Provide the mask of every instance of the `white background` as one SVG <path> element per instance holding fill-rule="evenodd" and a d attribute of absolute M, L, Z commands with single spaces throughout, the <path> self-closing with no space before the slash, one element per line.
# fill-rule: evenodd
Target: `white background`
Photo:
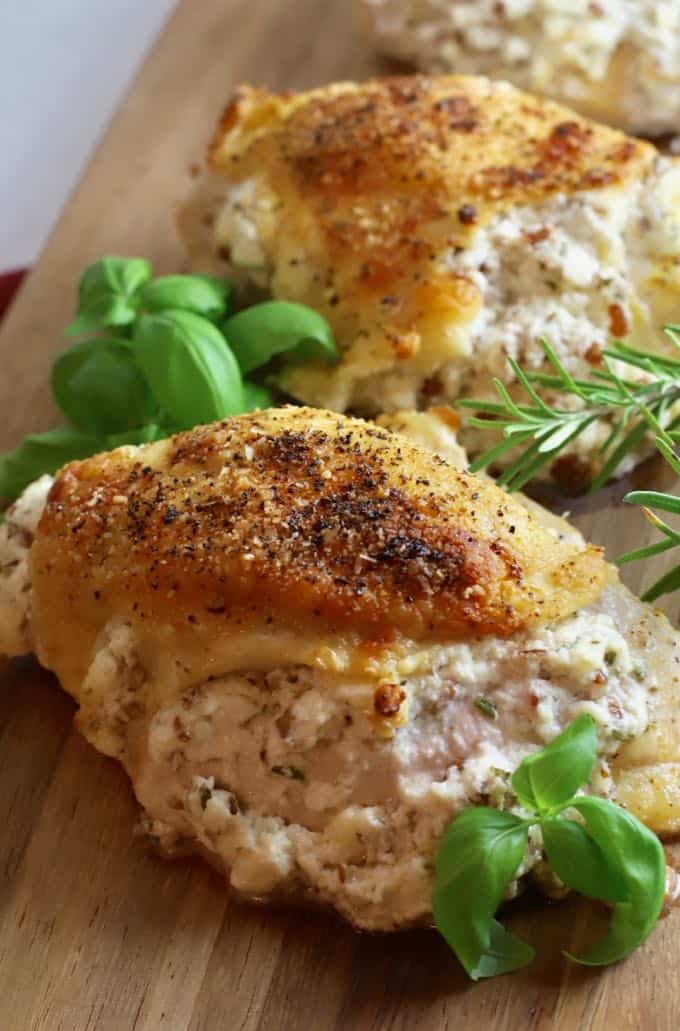
<path fill-rule="evenodd" d="M 177 0 L 0 0 L 0 96 L 3 104 L 0 125 L 0 272 L 33 263 L 71 190 L 137 68 Z"/>

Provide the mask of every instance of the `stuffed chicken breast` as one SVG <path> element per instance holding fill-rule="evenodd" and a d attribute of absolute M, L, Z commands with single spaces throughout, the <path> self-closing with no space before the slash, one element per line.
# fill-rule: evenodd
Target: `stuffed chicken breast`
<path fill-rule="evenodd" d="M 362 85 L 340 84 L 297 95 L 278 96 L 244 87 L 227 109 L 209 152 L 210 171 L 181 219 L 198 269 L 221 254 L 223 269 L 277 298 L 300 301 L 324 313 L 334 330 L 342 357 L 335 367 L 310 364 L 285 369 L 278 379 L 285 392 L 309 404 L 367 414 L 449 402 L 461 396 L 490 397 L 494 375 L 515 387 L 509 356 L 535 371 L 546 363 L 540 340 L 546 338 L 572 374 L 578 378 L 602 367 L 604 347 L 615 337 L 646 348 L 664 349 L 663 324 L 678 318 L 680 289 L 680 161 L 660 156 L 654 148 L 501 83 L 463 77 L 379 80 Z M 608 426 L 600 420 L 573 445 L 586 477 L 596 469 Z M 489 434 L 463 433 L 462 442 L 473 455 L 489 445 Z"/>
<path fill-rule="evenodd" d="M 520 87 L 565 102 L 582 113 L 642 135 L 656 135 L 680 131 L 680 3 L 676 0 L 570 0 L 507 0 L 501 3 L 489 0 L 357 0 L 357 10 L 363 27 L 378 50 L 405 60 L 427 71 L 488 75 L 507 80 Z"/>
<path fill-rule="evenodd" d="M 429 919 L 434 855 L 443 831 L 462 806 L 478 803 L 515 806 L 509 775 L 523 757 L 552 739 L 580 712 L 597 720 L 600 760 L 588 790 L 619 800 L 660 833 L 680 829 L 677 637 L 664 618 L 630 596 L 600 554 L 562 521 L 528 509 L 485 480 L 476 478 L 394 432 L 329 412 L 286 407 L 232 419 L 142 447 L 127 447 L 64 467 L 52 484 L 43 480 L 9 511 L 0 542 L 5 614 L 14 589 L 21 623 L 2 617 L 0 649 L 12 653 L 31 647 L 78 703 L 77 726 L 95 747 L 123 762 L 143 809 L 145 828 L 169 851 L 190 848 L 209 855 L 240 893 L 258 898 L 287 894 L 331 904 L 359 927 L 384 929 Z M 456 444 L 440 417 L 412 414 L 398 428 L 436 441 L 440 453 Z M 531 842 L 521 872 L 543 867 L 539 841 Z"/>

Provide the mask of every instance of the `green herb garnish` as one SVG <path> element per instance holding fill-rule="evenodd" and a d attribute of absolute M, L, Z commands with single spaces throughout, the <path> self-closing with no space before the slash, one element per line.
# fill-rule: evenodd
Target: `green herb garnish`
<path fill-rule="evenodd" d="M 652 491 L 633 491 L 625 495 L 623 502 L 642 505 L 645 516 L 662 534 L 662 539 L 649 546 L 626 553 L 616 560 L 619 565 L 663 553 L 680 545 L 680 533 L 651 510 L 655 509 L 669 512 L 675 515 L 680 515 L 680 497 L 667 493 Z M 652 585 L 642 596 L 644 601 L 653 601 L 662 595 L 680 589 L 680 564 L 672 569 Z M 656 444 L 666 460 L 676 474 L 680 475 L 680 462 L 672 450 L 671 441 L 677 438 L 677 432 L 657 437 Z"/>
<path fill-rule="evenodd" d="M 104 257 L 86 268 L 81 278 L 78 289 L 78 305 L 75 318 L 66 331 L 68 335 L 79 335 L 110 327 L 123 327 L 132 323 L 137 315 L 140 289 L 151 279 L 151 267 L 145 259 L 137 258 Z"/>
<path fill-rule="evenodd" d="M 338 355 L 329 325 L 321 315 L 302 305 L 276 301 L 259 304 L 235 314 L 231 312 L 233 292 L 230 282 L 206 275 L 169 275 L 153 279 L 150 264 L 142 258 L 106 257 L 86 268 L 79 285 L 77 313 L 67 332 L 70 336 L 88 335 L 58 356 L 50 373 L 54 397 L 70 426 L 27 437 L 17 449 L 0 457 L 0 496 L 11 501 L 38 475 L 54 472 L 67 462 L 125 444 L 135 444 L 163 438 L 177 431 L 270 405 L 274 398 L 266 385 L 243 378 L 278 356 L 287 362 L 314 360 L 335 361 Z"/>
<path fill-rule="evenodd" d="M 54 396 L 62 412 L 76 429 L 102 437 L 109 433 L 117 433 L 145 425 L 156 416 L 158 410 L 148 383 L 136 362 L 133 344 L 128 339 L 101 339 L 95 338 L 76 343 L 59 355 L 52 366 L 51 383 Z"/>
<path fill-rule="evenodd" d="M 497 482 L 510 491 L 521 489 L 596 421 L 606 419 L 612 426 L 600 450 L 601 467 L 589 486 L 591 491 L 600 488 L 614 475 L 624 459 L 639 446 L 646 434 L 652 434 L 657 448 L 676 473 L 680 474 L 680 464 L 674 452 L 680 438 L 680 415 L 676 414 L 680 401 L 680 358 L 655 355 L 617 343 L 604 351 L 605 368 L 585 380 L 575 380 L 546 341 L 540 343 L 554 372 L 550 374 L 525 371 L 512 359 L 507 359 L 527 399 L 525 403 L 514 402 L 502 381 L 494 379 L 499 402 L 464 398 L 456 403 L 461 407 L 475 410 L 480 415 L 468 418 L 468 424 L 485 430 L 496 429 L 502 432 L 502 440 L 477 458 L 469 468 L 475 473 L 518 447 L 520 452 L 499 476 Z M 657 555 L 680 545 L 680 533 L 650 511 L 654 509 L 680 514 L 680 498 L 672 494 L 652 491 L 634 491 L 624 497 L 624 502 L 644 505 L 645 515 L 663 535 L 661 541 L 619 557 L 619 564 Z M 651 601 L 680 587 L 680 569 L 678 565 L 643 594 L 643 600 Z M 630 381 L 615 371 L 614 362 L 646 371 L 652 377 L 645 383 Z M 552 407 L 542 395 L 545 390 L 580 400 L 579 408 Z M 664 330 L 671 343 L 680 350 L 680 325 L 667 325 Z"/>
<path fill-rule="evenodd" d="M 145 285 L 140 292 L 139 299 L 141 307 L 148 312 L 162 312 L 172 308 L 188 311 L 214 321 L 221 319 L 228 311 L 231 305 L 233 289 L 229 281 L 206 275 L 168 275 L 159 277 Z"/>
<path fill-rule="evenodd" d="M 525 855 L 531 826 L 540 827 L 546 858 L 563 884 L 589 897 L 607 902 L 614 907 L 608 932 L 588 955 L 568 958 L 586 965 L 603 965 L 621 960 L 646 939 L 660 915 L 665 891 L 665 856 L 658 838 L 626 810 L 598 797 L 574 794 L 589 780 L 597 756 L 595 722 L 584 713 L 548 746 L 526 758 L 512 776 L 511 785 L 523 808 L 531 812 L 528 817 L 487 807 L 466 808 L 449 824 L 436 857 L 436 876 L 432 902 L 436 926 L 473 980 L 508 972 L 528 964 L 535 954 L 530 946 L 507 932 L 494 916 Z"/>
<path fill-rule="evenodd" d="M 479 696 L 474 699 L 474 706 L 491 719 L 496 720 L 498 716 L 498 709 L 495 703 L 485 696 Z"/>
<path fill-rule="evenodd" d="M 241 374 L 234 356 L 219 329 L 203 316 L 179 309 L 168 309 L 164 311 L 141 315 L 135 326 L 133 338 L 136 362 L 170 424 L 180 429 L 188 429 L 195 425 L 214 421 L 243 411 L 243 391 Z"/>
<path fill-rule="evenodd" d="M 101 449 L 103 439 L 66 427 L 26 436 L 22 442 L 15 450 L 0 456 L 0 495 L 9 498 L 16 498 L 29 483 L 46 473 L 54 473 L 67 462 L 79 458 L 85 458 Z"/>
<path fill-rule="evenodd" d="M 281 301 L 268 301 L 244 310 L 228 318 L 223 325 L 225 334 L 244 374 L 264 365 L 277 355 L 285 354 L 286 360 L 290 362 L 321 360 L 332 362 L 337 359 L 337 352 L 331 330 L 326 320 L 314 310 L 296 303 Z"/>

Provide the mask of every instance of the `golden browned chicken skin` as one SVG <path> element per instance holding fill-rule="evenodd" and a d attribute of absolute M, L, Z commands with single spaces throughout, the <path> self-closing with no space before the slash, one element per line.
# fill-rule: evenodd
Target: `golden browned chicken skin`
<path fill-rule="evenodd" d="M 60 636 L 69 622 L 102 621 L 123 605 L 132 619 L 212 626 L 272 621 L 285 612 L 288 623 L 325 627 L 378 640 L 401 633 L 415 639 L 491 633 L 505 635 L 534 624 L 566 616 L 599 594 L 608 572 L 599 548 L 578 548 L 549 534 L 528 511 L 490 482 L 481 481 L 369 423 L 313 409 L 290 407 L 256 413 L 195 430 L 139 450 L 123 448 L 65 467 L 51 489 L 30 564 L 39 619 L 42 607 L 58 607 Z M 63 594 L 63 585 L 78 582 L 78 592 Z"/>
<path fill-rule="evenodd" d="M 272 256 L 275 267 L 286 258 L 287 241 L 298 241 L 304 233 L 319 268 L 308 289 L 344 338 L 344 319 L 351 320 L 360 336 L 354 350 L 372 347 L 376 331 L 386 339 L 397 361 L 417 357 L 419 326 L 442 310 L 458 323 L 472 318 L 483 300 L 468 276 L 440 267 L 441 251 L 466 247 L 479 230 L 497 212 L 515 205 L 541 202 L 556 195 L 620 185 L 651 168 L 657 154 L 652 146 L 581 118 L 556 105 L 515 91 L 490 88 L 485 79 L 417 77 L 376 81 L 360 87 L 344 83 L 308 93 L 275 95 L 244 86 L 227 107 L 208 152 L 209 167 L 237 182 L 264 170 L 280 197 L 279 223 Z"/>

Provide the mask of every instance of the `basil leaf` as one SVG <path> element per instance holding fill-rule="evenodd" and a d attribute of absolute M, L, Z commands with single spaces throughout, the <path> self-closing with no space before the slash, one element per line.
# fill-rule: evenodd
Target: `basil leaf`
<path fill-rule="evenodd" d="M 622 902 L 628 898 L 628 889 L 625 879 L 616 863 L 610 862 L 606 854 L 584 827 L 573 820 L 561 818 L 552 818 L 541 821 L 541 828 L 546 855 L 552 868 L 564 884 L 584 895 L 611 903 Z"/>
<path fill-rule="evenodd" d="M 592 836 L 605 854 L 609 862 L 617 866 L 627 887 L 627 899 L 615 904 L 613 914 L 608 931 L 593 950 L 585 956 L 569 958 L 586 965 L 604 965 L 621 960 L 645 940 L 658 920 L 664 900 L 666 868 L 663 849 L 657 837 L 630 813 L 608 801 L 590 796 L 580 796 L 571 800 L 569 805 L 581 813 Z"/>
<path fill-rule="evenodd" d="M 99 330 L 107 326 L 125 326 L 133 322 L 137 313 L 136 292 L 151 278 L 151 269 L 148 262 L 140 258 L 105 257 L 87 267 L 80 280 L 78 291 L 78 306 L 75 319 L 65 332 L 72 335 Z"/>
<path fill-rule="evenodd" d="M 53 473 L 71 460 L 84 458 L 107 449 L 106 441 L 99 437 L 84 434 L 72 429 L 64 427 L 37 434 L 27 435 L 17 449 L 0 456 L 0 496 L 13 501 L 32 482 L 45 473 Z"/>
<path fill-rule="evenodd" d="M 55 398 L 64 415 L 79 429 L 87 433 L 100 434 L 120 432 L 147 423 L 154 415 L 156 407 L 145 379 L 135 362 L 135 352 L 131 343 L 121 339 L 105 340 L 94 339 L 77 343 L 59 355 L 52 368 L 51 383 Z"/>
<path fill-rule="evenodd" d="M 534 794 L 528 767 L 525 759 L 515 771 L 511 779 L 511 786 L 520 803 L 526 808 L 530 810 L 539 808 Z"/>
<path fill-rule="evenodd" d="M 153 393 L 162 410 L 179 430 L 218 420 L 243 410 L 243 392 L 240 372 L 235 358 L 219 330 L 205 318 L 194 313 L 171 309 L 162 313 L 142 315 L 136 323 L 134 335 L 138 363 L 145 375 Z"/>
<path fill-rule="evenodd" d="M 512 788 L 518 794 L 526 789 L 527 773 L 531 786 L 535 806 L 540 810 L 549 809 L 564 803 L 572 797 L 579 788 L 589 780 L 596 758 L 596 733 L 595 722 L 589 714 L 581 714 L 556 738 L 545 748 L 527 757 L 522 763 L 511 780 Z"/>
<path fill-rule="evenodd" d="M 514 971 L 531 963 L 534 957 L 534 950 L 529 944 L 511 935 L 496 919 L 491 921 L 489 946 L 487 951 L 480 959 L 474 973 L 476 979 L 496 976 Z"/>
<path fill-rule="evenodd" d="M 91 296 L 105 289 L 123 296 L 131 296 L 151 279 L 151 267 L 148 261 L 140 257 L 127 258 L 107 256 L 102 258 L 88 266 L 83 273 L 79 285 L 79 298 L 87 302 Z"/>
<path fill-rule="evenodd" d="M 107 449 L 112 449 L 126 445 L 134 445 L 166 439 L 167 437 L 171 436 L 173 431 L 155 423 L 150 423 L 144 426 L 139 427 L 117 434 L 111 434 L 107 436 L 106 441 Z"/>
<path fill-rule="evenodd" d="M 259 384 L 248 381 L 243 382 L 243 412 L 266 409 L 273 406 L 274 401 L 273 396 L 269 389 Z"/>
<path fill-rule="evenodd" d="M 504 931 L 501 935 L 493 919 L 505 891 L 522 861 L 528 841 L 528 826 L 522 819 L 512 814 L 485 807 L 465 809 L 450 824 L 444 836 L 435 860 L 436 876 L 433 894 L 433 911 L 437 927 L 472 979 L 487 977 L 525 965 L 533 957 L 533 950 Z"/>
<path fill-rule="evenodd" d="M 97 331 L 107 327 L 128 325 L 133 322 L 136 316 L 136 309 L 124 298 L 113 295 L 101 295 L 92 301 L 87 309 L 80 310 L 73 321 L 64 332 L 68 335 L 73 336 Z"/>
<path fill-rule="evenodd" d="M 222 317 L 228 309 L 233 289 L 229 281 L 206 275 L 168 275 L 155 279 L 144 286 L 140 294 L 140 305 L 146 311 L 157 312 L 169 309 L 188 310 L 212 320 Z"/>
<path fill-rule="evenodd" d="M 222 328 L 243 373 L 247 373 L 268 363 L 274 356 L 286 353 L 287 362 L 298 362 L 312 360 L 337 361 L 338 353 L 329 323 L 317 312 L 301 304 L 281 301 L 271 301 L 258 304 L 237 313 L 225 321 Z"/>

